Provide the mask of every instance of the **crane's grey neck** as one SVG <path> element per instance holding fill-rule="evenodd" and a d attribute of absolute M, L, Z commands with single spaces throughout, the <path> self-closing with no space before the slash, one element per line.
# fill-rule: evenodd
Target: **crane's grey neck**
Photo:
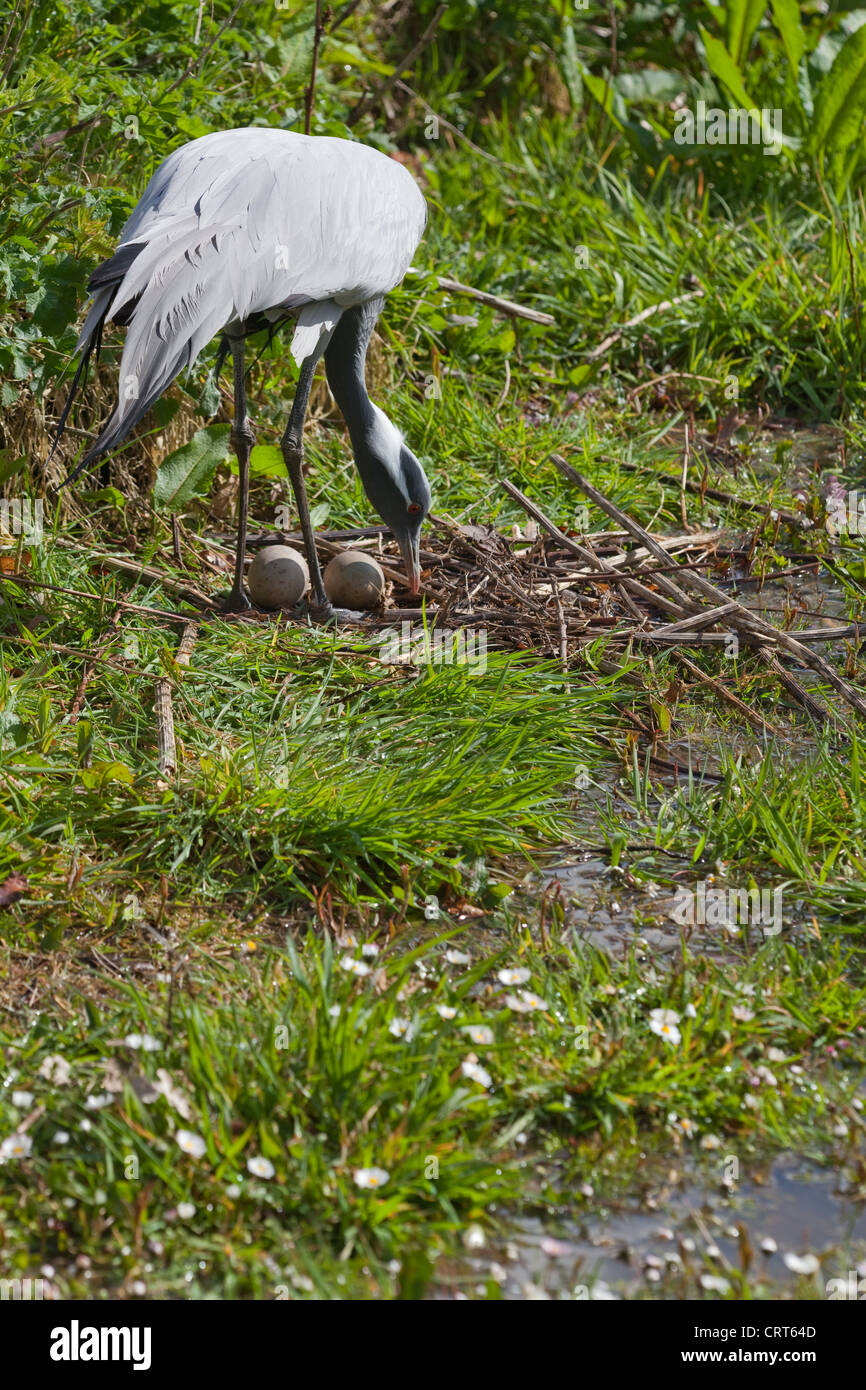
<path fill-rule="evenodd" d="M 367 392 L 365 378 L 365 359 L 375 324 L 384 302 L 381 296 L 344 310 L 325 353 L 326 374 L 330 388 L 348 426 L 356 462 L 364 482 L 369 471 L 384 463 L 398 482 L 400 452 L 402 441 L 400 433 L 379 408 L 372 403 Z"/>

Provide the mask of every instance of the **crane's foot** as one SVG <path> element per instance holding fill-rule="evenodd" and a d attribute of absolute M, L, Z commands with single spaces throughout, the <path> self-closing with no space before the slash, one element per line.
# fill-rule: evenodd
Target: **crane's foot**
<path fill-rule="evenodd" d="M 238 592 L 233 590 L 223 597 L 221 595 L 220 609 L 223 614 L 244 613 L 250 610 L 252 606 L 250 601 L 242 591 Z"/>
<path fill-rule="evenodd" d="M 328 600 L 323 604 L 317 602 L 311 598 L 307 605 L 307 615 L 313 623 L 323 626 L 337 624 L 356 625 L 371 617 L 370 613 L 342 608 L 336 608 Z"/>

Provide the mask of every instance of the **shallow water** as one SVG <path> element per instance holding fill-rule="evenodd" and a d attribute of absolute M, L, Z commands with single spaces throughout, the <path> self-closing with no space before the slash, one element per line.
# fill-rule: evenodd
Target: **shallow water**
<path fill-rule="evenodd" d="M 500 1213 L 500 1235 L 449 1268 L 436 1266 L 436 1297 L 479 1296 L 490 1279 L 499 1286 L 503 1299 L 611 1297 L 694 1298 L 720 1292 L 701 1285 L 701 1276 L 725 1278 L 742 1267 L 742 1251 L 748 1248 L 750 1289 L 770 1297 L 828 1297 L 827 1280 L 853 1276 L 853 1283 L 866 1277 L 866 1194 L 841 1191 L 835 1174 L 806 1161 L 786 1154 L 765 1167 L 754 1165 L 751 1175 L 729 1192 L 694 1178 L 671 1189 L 660 1183 L 616 1206 L 602 1207 L 590 1196 L 579 1198 L 587 1214 L 573 1220 L 511 1219 Z M 819 1272 L 804 1278 L 785 1265 L 785 1254 L 802 1257 L 809 1252 L 820 1260 Z M 771 1253 L 760 1248 L 769 1239 L 777 1248 Z"/>

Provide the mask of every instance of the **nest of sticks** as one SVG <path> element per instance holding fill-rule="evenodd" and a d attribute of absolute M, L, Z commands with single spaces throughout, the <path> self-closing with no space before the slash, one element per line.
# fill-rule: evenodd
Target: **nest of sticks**
<path fill-rule="evenodd" d="M 823 618 L 820 625 L 789 630 L 770 623 L 763 615 L 731 595 L 738 578 L 744 576 L 754 547 L 726 542 L 719 531 L 690 530 L 674 536 L 652 535 L 558 455 L 552 460 L 570 482 L 613 521 L 618 529 L 577 536 L 564 534 L 541 509 L 507 480 L 501 486 L 527 513 L 528 523 L 519 536 L 505 537 L 492 526 L 465 525 L 432 516 L 422 558 L 424 607 L 405 607 L 399 603 L 405 584 L 395 546 L 387 544 L 388 529 L 379 527 L 321 534 L 316 538 L 323 562 L 349 545 L 374 552 L 390 582 L 384 607 L 360 620 L 361 629 L 393 628 L 403 623 L 424 624 L 431 630 L 483 629 L 488 648 L 523 650 L 560 660 L 564 668 L 580 664 L 582 649 L 605 638 L 604 657 L 592 664 L 610 672 L 620 668 L 622 655 L 678 649 L 678 659 L 692 676 L 737 710 L 760 733 L 779 733 L 725 685 L 705 673 L 683 654 L 688 649 L 726 646 L 733 635 L 762 660 L 791 698 L 821 724 L 836 720 L 834 712 L 796 677 L 794 670 L 811 672 L 855 711 L 866 717 L 866 698 L 815 648 L 818 644 L 861 638 L 854 624 Z M 762 600 L 784 574 L 818 568 L 818 557 L 797 553 L 793 568 L 762 579 Z M 251 537 L 251 548 L 280 540 L 298 544 L 298 534 Z M 722 589 L 708 577 L 721 574 Z"/>

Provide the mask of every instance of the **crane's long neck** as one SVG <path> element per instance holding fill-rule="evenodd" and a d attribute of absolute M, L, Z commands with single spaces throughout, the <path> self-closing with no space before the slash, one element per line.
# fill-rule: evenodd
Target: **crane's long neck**
<path fill-rule="evenodd" d="M 384 455 L 399 454 L 400 438 L 399 433 L 379 408 L 372 403 L 367 392 L 365 378 L 365 361 L 370 339 L 384 299 L 377 298 L 344 311 L 325 354 L 325 365 L 329 386 L 349 429 L 355 459 L 363 481 L 367 482 L 368 470 L 376 468 L 377 460 Z"/>

